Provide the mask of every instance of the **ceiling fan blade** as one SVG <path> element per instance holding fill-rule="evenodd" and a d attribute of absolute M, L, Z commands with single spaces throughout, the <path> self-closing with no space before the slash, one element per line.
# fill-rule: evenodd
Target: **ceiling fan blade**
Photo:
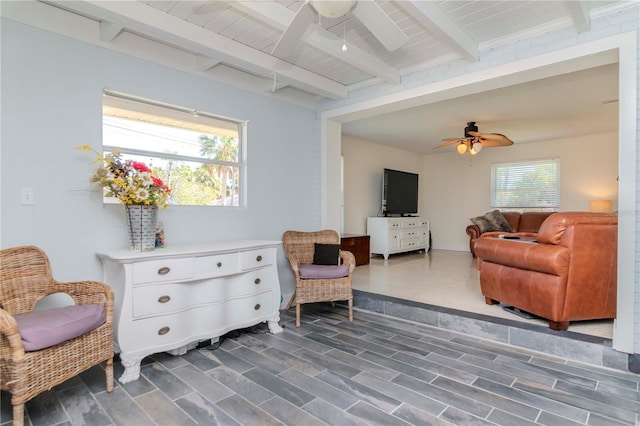
<path fill-rule="evenodd" d="M 452 139 L 445 139 L 443 143 L 433 148 L 434 149 L 442 148 L 443 147 L 457 143 L 462 142 L 466 140 L 466 138 L 454 138 Z"/>
<path fill-rule="evenodd" d="M 475 132 L 467 132 L 471 135 L 480 138 L 482 145 L 486 147 L 507 146 L 511 145 L 515 143 L 506 136 L 502 134 L 496 133 L 485 133 Z"/>
<path fill-rule="evenodd" d="M 352 12 L 372 33 L 383 45 L 389 51 L 393 51 L 403 46 L 409 39 L 394 22 L 375 1 L 365 1 L 359 0 Z"/>
<path fill-rule="evenodd" d="M 314 19 L 315 14 L 308 1 L 306 1 L 294 16 L 288 26 L 283 33 L 272 51 L 272 55 L 281 58 L 285 58 L 291 55 L 294 51 L 295 47 L 300 40 L 307 29 Z"/>

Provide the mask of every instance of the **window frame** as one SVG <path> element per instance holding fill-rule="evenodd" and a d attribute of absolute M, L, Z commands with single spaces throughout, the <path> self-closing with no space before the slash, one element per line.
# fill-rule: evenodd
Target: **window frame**
<path fill-rule="evenodd" d="M 496 209 L 514 211 L 559 211 L 560 207 L 560 179 L 561 175 L 560 166 L 560 157 L 551 157 L 532 160 L 525 160 L 491 163 L 491 198 L 490 202 L 491 208 Z M 497 176 L 497 171 L 502 168 L 513 168 L 517 173 L 518 168 L 522 169 L 526 167 L 548 165 L 552 163 L 555 167 L 555 184 L 553 189 L 554 195 L 550 197 L 545 198 L 551 201 L 551 205 L 544 205 L 539 203 L 531 202 L 534 200 L 529 200 L 521 205 L 499 203 L 497 199 L 498 187 Z M 527 191 L 531 191 L 532 187 L 527 187 L 521 190 L 509 191 L 518 194 L 522 194 Z M 524 196 L 518 196 L 517 199 L 522 200 Z M 551 187 L 546 189 L 551 191 Z M 522 175 L 524 173 L 518 172 Z"/>
<path fill-rule="evenodd" d="M 171 120 L 176 119 L 190 123 L 189 117 L 209 119 L 223 123 L 228 123 L 237 135 L 238 143 L 237 162 L 218 160 L 210 158 L 148 150 L 110 144 L 105 144 L 104 134 L 102 138 L 102 152 L 112 152 L 116 150 L 125 155 L 150 157 L 165 160 L 171 160 L 192 163 L 231 167 L 238 169 L 238 182 L 236 186 L 238 190 L 238 205 L 214 204 L 172 204 L 172 207 L 210 207 L 241 208 L 247 206 L 247 156 L 246 152 L 247 142 L 247 129 L 248 121 L 223 116 L 194 109 L 166 103 L 120 92 L 113 91 L 105 88 L 103 92 L 104 97 L 110 97 L 110 102 L 103 101 L 102 119 L 104 127 L 104 117 L 119 117 L 105 113 L 104 107 L 118 105 L 114 107 Z M 177 127 L 164 123 L 155 123 L 151 121 L 139 120 L 140 121 L 168 127 Z M 103 203 L 110 204 L 118 201 L 114 199 L 103 197 Z M 199 131 L 198 129 L 185 127 L 186 130 Z M 203 131 L 202 134 L 214 134 Z M 216 127 L 213 123 L 208 125 Z"/>

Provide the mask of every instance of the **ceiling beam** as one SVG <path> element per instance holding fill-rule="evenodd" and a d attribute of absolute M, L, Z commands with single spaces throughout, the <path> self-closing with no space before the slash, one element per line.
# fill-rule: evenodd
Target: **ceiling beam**
<path fill-rule="evenodd" d="M 333 99 L 347 98 L 348 90 L 346 86 L 247 46 L 224 37 L 198 26 L 137 1 L 87 1 L 71 2 L 63 0 L 53 0 L 48 2 L 57 6 L 100 21 L 105 21 L 157 41 L 173 46 L 178 46 L 197 55 L 214 58 L 235 68 L 266 77 L 270 77 L 273 72 L 277 73 L 282 82 L 305 91 Z"/>
<path fill-rule="evenodd" d="M 400 75 L 397 69 L 389 65 L 378 58 L 355 46 L 349 45 L 346 53 L 342 51 L 344 40 L 314 23 L 311 23 L 301 40 L 331 56 L 375 77 L 379 78 L 387 83 L 400 84 Z M 278 31 L 284 32 L 296 14 L 286 7 L 274 2 L 266 2 L 237 0 L 228 2 L 230 6 L 254 18 L 266 23 Z"/>
<path fill-rule="evenodd" d="M 450 48 L 459 54 L 463 58 L 470 61 L 477 61 L 479 57 L 478 52 L 478 44 L 471 38 L 443 12 L 440 10 L 435 2 L 420 0 L 401 0 L 396 3 L 401 7 L 442 44 Z"/>
<path fill-rule="evenodd" d="M 221 61 L 217 59 L 204 56 L 200 55 L 196 55 L 195 60 L 195 68 L 200 71 L 204 72 L 218 65 Z"/>
<path fill-rule="evenodd" d="M 122 26 L 118 25 L 105 21 L 100 21 L 100 40 L 107 42 L 111 42 L 122 32 L 124 28 Z"/>
<path fill-rule="evenodd" d="M 285 87 L 288 87 L 288 85 L 280 81 L 278 81 L 278 76 L 274 73 L 271 80 L 267 81 L 265 78 L 265 91 L 270 91 L 268 92 L 274 93 L 279 90 Z"/>
<path fill-rule="evenodd" d="M 564 2 L 569 11 L 571 18 L 576 29 L 577 33 L 582 33 L 590 31 L 590 22 L 591 24 L 590 16 L 589 7 L 586 1 L 580 1 L 570 0 Z"/>

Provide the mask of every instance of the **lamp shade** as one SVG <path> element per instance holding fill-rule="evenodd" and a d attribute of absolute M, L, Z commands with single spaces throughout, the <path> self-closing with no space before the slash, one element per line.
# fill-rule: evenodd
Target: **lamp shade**
<path fill-rule="evenodd" d="M 456 149 L 460 154 L 464 154 L 467 150 L 467 145 L 463 142 L 462 142 L 458 144 Z"/>
<path fill-rule="evenodd" d="M 480 142 L 476 142 L 471 145 L 470 153 L 473 155 L 475 155 L 478 153 L 482 150 L 482 145 Z"/>
<path fill-rule="evenodd" d="M 589 205 L 589 211 L 592 212 L 611 212 L 612 205 L 611 200 L 590 200 Z"/>

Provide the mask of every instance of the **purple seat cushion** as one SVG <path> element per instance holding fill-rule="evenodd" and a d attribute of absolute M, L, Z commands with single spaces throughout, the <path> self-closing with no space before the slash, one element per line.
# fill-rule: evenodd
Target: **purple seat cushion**
<path fill-rule="evenodd" d="M 106 321 L 105 311 L 101 305 L 91 304 L 87 305 L 75 305 L 17 314 L 14 317 L 18 325 L 19 332 L 26 352 L 33 351 L 49 347 L 81 335 L 98 327 Z"/>
<path fill-rule="evenodd" d="M 305 279 L 326 279 L 341 278 L 349 275 L 349 269 L 347 265 L 326 265 L 304 264 L 299 267 L 300 278 Z"/>

